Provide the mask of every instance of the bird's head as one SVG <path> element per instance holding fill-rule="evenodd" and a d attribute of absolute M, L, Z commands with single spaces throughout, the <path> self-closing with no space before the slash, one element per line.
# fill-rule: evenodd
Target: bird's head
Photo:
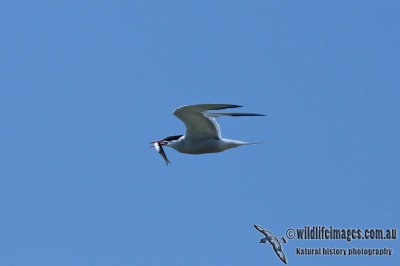
<path fill-rule="evenodd" d="M 169 144 L 167 142 L 162 140 L 157 140 L 159 141 L 154 141 L 149 144 L 153 144 L 153 145 L 149 147 L 155 147 L 158 149 L 156 145 L 157 144 L 160 146 Z"/>
<path fill-rule="evenodd" d="M 265 244 L 267 240 L 266 238 L 262 238 L 259 243 L 260 244 Z"/>
<path fill-rule="evenodd" d="M 170 146 L 179 141 L 179 139 L 184 135 L 178 135 L 176 136 L 170 136 L 158 141 L 152 142 L 153 143 L 157 142 L 160 144 L 158 145 L 163 145 Z"/>

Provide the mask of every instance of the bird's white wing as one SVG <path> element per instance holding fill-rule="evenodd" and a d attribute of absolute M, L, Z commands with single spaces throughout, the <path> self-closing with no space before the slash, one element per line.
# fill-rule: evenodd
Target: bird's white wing
<path fill-rule="evenodd" d="M 186 132 L 185 137 L 196 139 L 207 139 L 211 138 L 220 139 L 221 137 L 220 127 L 213 116 L 207 114 L 207 111 L 212 110 L 218 110 L 222 109 L 231 108 L 242 107 L 237 105 L 223 104 L 201 104 L 197 105 L 190 105 L 179 107 L 172 113 L 181 120 L 185 124 L 186 128 Z"/>

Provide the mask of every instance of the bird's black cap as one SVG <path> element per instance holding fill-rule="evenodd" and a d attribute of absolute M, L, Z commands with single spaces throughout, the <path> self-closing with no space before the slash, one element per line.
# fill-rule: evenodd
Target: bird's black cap
<path fill-rule="evenodd" d="M 177 135 L 175 136 L 170 136 L 163 139 L 163 141 L 168 141 L 177 140 L 184 135 Z"/>

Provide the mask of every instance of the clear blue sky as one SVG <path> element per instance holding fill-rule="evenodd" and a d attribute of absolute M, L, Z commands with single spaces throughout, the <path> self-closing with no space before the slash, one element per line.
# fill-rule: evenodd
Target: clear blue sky
<path fill-rule="evenodd" d="M 282 237 L 288 228 L 301 228 L 307 225 L 323 225 L 338 228 L 400 228 L 399 195 L 400 108 L 399 1 L 58 1 L 40 1 L 3 1 L 0 5 L 1 48 L 0 53 L 0 265 L 195 265 L 282 265 L 270 246 L 258 245 L 261 234 L 252 227 L 256 223 Z M 268 145 L 242 147 L 217 154 L 195 156 L 182 154 L 166 147 L 166 152 L 172 163 L 168 168 L 148 142 L 184 132 L 184 125 L 171 113 L 178 106 L 200 103 L 223 103 L 243 105 L 242 111 L 268 114 L 264 117 L 221 118 L 222 137 L 246 141 L 270 141 Z M 291 265 L 399 265 L 400 240 L 294 240 L 282 246 Z M 393 256 L 300 256 L 295 254 L 296 247 L 369 248 L 393 248 Z"/>

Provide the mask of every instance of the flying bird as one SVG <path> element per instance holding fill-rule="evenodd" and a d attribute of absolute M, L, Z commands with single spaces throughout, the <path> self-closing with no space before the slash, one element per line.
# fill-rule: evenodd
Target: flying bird
<path fill-rule="evenodd" d="M 258 225 L 254 224 L 254 227 L 260 232 L 265 235 L 265 238 L 262 238 L 259 243 L 263 243 L 264 244 L 268 241 L 272 246 L 277 256 L 286 264 L 287 264 L 287 260 L 285 255 L 282 249 L 282 247 L 280 243 L 280 241 L 277 237 L 273 235 L 273 233 L 269 231 Z M 286 243 L 286 239 L 282 237 L 283 238 L 281 238 L 284 243 Z"/>
<path fill-rule="evenodd" d="M 157 143 L 160 147 L 164 145 L 172 148 L 179 152 L 189 154 L 195 154 L 214 153 L 221 152 L 228 149 L 244 145 L 260 144 L 264 144 L 267 142 L 260 142 L 252 143 L 222 138 L 219 124 L 217 123 L 216 118 L 224 116 L 265 116 L 261 114 L 247 113 L 231 113 L 209 112 L 211 110 L 217 110 L 242 107 L 238 105 L 224 104 L 200 104 L 196 105 L 190 105 L 182 106 L 174 110 L 173 114 L 183 122 L 186 127 L 186 131 L 184 135 L 180 135 L 170 136 L 160 140 L 152 142 L 156 146 Z"/>

